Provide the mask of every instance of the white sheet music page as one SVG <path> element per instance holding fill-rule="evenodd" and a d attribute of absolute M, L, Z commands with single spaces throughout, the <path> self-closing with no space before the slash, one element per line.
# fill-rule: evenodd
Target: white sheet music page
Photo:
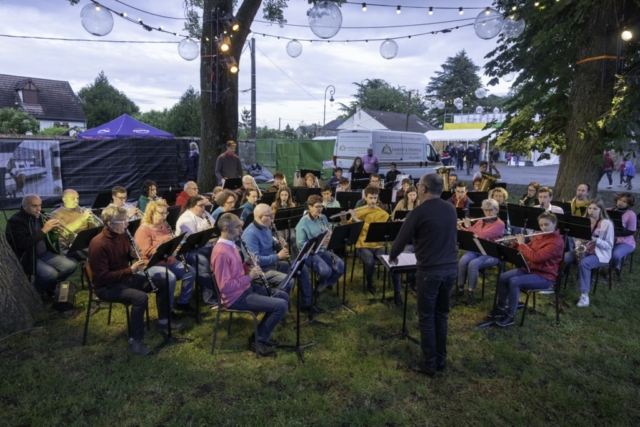
<path fill-rule="evenodd" d="M 389 255 L 382 255 L 381 257 L 384 261 L 387 267 L 395 267 L 412 266 L 416 266 L 417 262 L 416 257 L 414 253 L 402 253 L 397 257 L 396 262 L 389 264 Z"/>

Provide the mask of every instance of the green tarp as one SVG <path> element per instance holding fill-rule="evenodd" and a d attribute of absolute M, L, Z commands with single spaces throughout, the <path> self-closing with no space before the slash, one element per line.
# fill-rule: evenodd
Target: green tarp
<path fill-rule="evenodd" d="M 328 180 L 332 175 L 332 168 L 322 169 L 322 162 L 332 160 L 334 150 L 335 140 L 321 140 L 317 141 L 301 140 L 256 140 L 256 162 L 273 168 L 275 159 L 275 170 L 280 171 L 285 174 L 288 183 L 292 186 L 293 182 L 294 171 L 303 169 L 322 170 L 324 181 Z"/>

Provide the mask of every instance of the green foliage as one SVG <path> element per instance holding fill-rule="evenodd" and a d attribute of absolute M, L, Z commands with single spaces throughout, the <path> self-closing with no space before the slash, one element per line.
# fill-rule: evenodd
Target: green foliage
<path fill-rule="evenodd" d="M 105 74 L 102 70 L 93 83 L 84 87 L 78 92 L 78 96 L 82 103 L 82 107 L 87 117 L 87 124 L 88 128 L 93 128 L 102 124 L 110 121 L 124 114 L 133 116 L 140 112 L 138 106 L 123 93 L 110 84 Z"/>
<path fill-rule="evenodd" d="M 152 110 L 144 113 L 138 114 L 135 118 L 140 121 L 161 130 L 168 131 L 167 120 L 169 112 L 166 108 L 161 111 L 157 110 Z"/>
<path fill-rule="evenodd" d="M 365 79 L 362 83 L 352 83 L 357 86 L 357 92 L 353 96 L 356 100 L 347 105 L 340 103 L 340 110 L 345 113 L 339 117 L 345 119 L 350 118 L 356 112 L 357 108 L 400 113 L 407 113 L 407 111 L 420 117 L 423 117 L 426 110 L 424 99 L 417 90 L 412 90 L 408 91 L 402 87 L 394 88 L 387 81 L 380 79 Z"/>
<path fill-rule="evenodd" d="M 69 132 L 69 128 L 67 127 L 59 127 L 56 126 L 52 127 L 46 128 L 40 131 L 38 131 L 38 134 L 43 135 L 55 136 L 63 134 Z"/>
<path fill-rule="evenodd" d="M 201 133 L 201 112 L 200 93 L 189 87 L 185 93 L 181 97 L 178 103 L 173 106 L 169 111 L 167 117 L 167 126 L 166 130 L 176 136 L 188 136 L 199 137 Z"/>
<path fill-rule="evenodd" d="M 37 133 L 39 128 L 39 122 L 34 118 L 23 110 L 10 108 L 0 109 L 0 134 L 24 134 L 29 131 L 33 133 Z"/>

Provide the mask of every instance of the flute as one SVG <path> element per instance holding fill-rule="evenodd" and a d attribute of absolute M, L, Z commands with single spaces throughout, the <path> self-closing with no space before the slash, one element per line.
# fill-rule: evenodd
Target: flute
<path fill-rule="evenodd" d="M 189 266 L 188 265 L 184 257 L 184 255 L 181 255 L 177 257 L 181 262 L 183 265 L 185 272 L 190 272 Z M 164 223 L 170 233 L 171 237 L 174 238 L 175 236 L 174 232 L 169 224 L 165 219 Z"/>
<path fill-rule="evenodd" d="M 496 243 L 512 241 L 517 239 L 517 235 L 512 235 L 514 236 L 509 236 L 493 241 Z M 527 237 L 532 237 L 540 235 L 549 234 L 555 232 L 553 231 L 550 231 L 546 232 L 535 232 L 530 234 L 524 235 L 522 235 L 526 238 Z"/>
<path fill-rule="evenodd" d="M 240 237 L 240 242 L 246 253 L 249 258 L 255 267 L 259 267 L 259 261 L 258 257 L 249 250 L 244 240 Z M 273 297 L 273 291 L 264 273 L 265 272 L 260 271 L 260 278 L 262 283 L 270 297 Z"/>
<path fill-rule="evenodd" d="M 349 213 L 348 211 L 345 211 L 338 213 L 331 216 L 328 218 L 331 219 L 336 218 L 340 216 L 345 215 Z M 353 209 L 355 211 L 368 208 L 368 206 L 363 206 Z"/>
<path fill-rule="evenodd" d="M 495 216 L 486 216 L 488 217 L 474 218 L 469 219 L 470 222 L 474 222 L 479 220 L 490 219 L 495 218 Z M 458 220 L 458 224 L 463 224 L 464 222 L 464 220 Z"/>
<path fill-rule="evenodd" d="M 125 232 L 130 241 L 130 243 L 135 253 L 138 260 L 143 260 L 141 252 L 135 241 L 135 240 L 127 228 Z M 158 291 L 148 271 L 145 269 L 143 271 L 149 284 L 153 293 Z"/>

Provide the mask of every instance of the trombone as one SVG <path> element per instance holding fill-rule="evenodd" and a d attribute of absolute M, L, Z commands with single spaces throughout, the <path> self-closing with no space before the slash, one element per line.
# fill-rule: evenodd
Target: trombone
<path fill-rule="evenodd" d="M 513 241 L 516 240 L 518 235 L 511 235 L 513 236 L 509 236 L 493 241 L 496 243 Z M 541 235 L 547 234 L 554 233 L 554 231 L 550 231 L 546 232 L 536 232 L 524 235 L 525 238 Z"/>

